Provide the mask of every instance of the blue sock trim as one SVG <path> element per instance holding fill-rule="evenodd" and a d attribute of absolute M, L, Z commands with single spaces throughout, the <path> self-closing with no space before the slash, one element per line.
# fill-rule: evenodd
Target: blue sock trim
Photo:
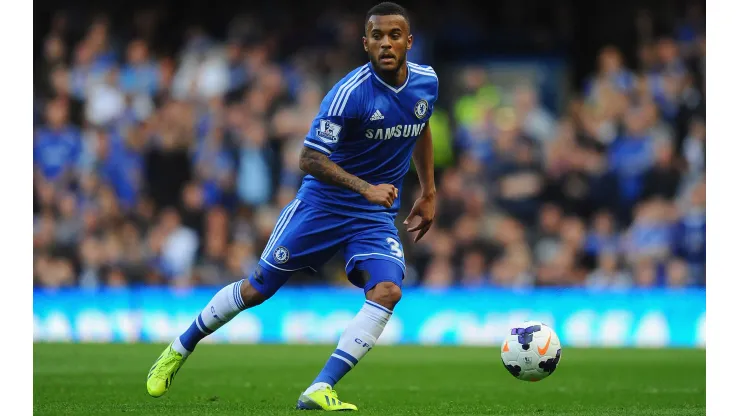
<path fill-rule="evenodd" d="M 348 363 L 341 359 L 331 356 L 330 356 L 324 367 L 313 382 L 310 384 L 322 383 L 326 383 L 333 387 L 336 383 L 353 368 Z"/>
<path fill-rule="evenodd" d="M 245 305 L 241 296 L 240 292 L 240 288 L 244 281 L 244 279 L 240 280 L 240 281 L 235 283 L 233 287 L 233 297 L 236 305 L 240 310 L 244 310 L 245 306 Z"/>
<path fill-rule="evenodd" d="M 211 330 L 205 325 L 201 315 L 198 315 L 197 320 L 197 324 L 198 328 L 203 334 L 208 335 L 214 332 Z"/>
<path fill-rule="evenodd" d="M 195 345 L 188 345 L 187 340 L 185 340 L 184 342 L 183 337 L 185 334 L 183 334 L 178 337 L 181 345 L 188 351 L 191 353 L 193 352 Z"/>
<path fill-rule="evenodd" d="M 237 291 L 237 297 L 241 306 L 240 306 L 242 310 L 246 309 L 246 305 L 241 295 L 241 287 L 245 281 L 245 279 L 242 279 L 239 283 L 239 287 Z"/>
<path fill-rule="evenodd" d="M 202 339 L 207 335 L 199 326 L 198 320 L 200 316 L 195 320 L 193 321 L 191 325 L 179 338 L 182 345 L 187 351 L 193 352 L 198 342 Z"/>
<path fill-rule="evenodd" d="M 387 313 L 392 314 L 393 312 L 383 306 L 369 300 L 366 300 L 365 303 L 376 308 L 381 310 Z"/>
<path fill-rule="evenodd" d="M 336 349 L 333 353 L 337 355 L 347 359 L 348 360 L 354 365 L 358 364 L 358 360 L 354 357 L 348 353 L 339 349 Z"/>

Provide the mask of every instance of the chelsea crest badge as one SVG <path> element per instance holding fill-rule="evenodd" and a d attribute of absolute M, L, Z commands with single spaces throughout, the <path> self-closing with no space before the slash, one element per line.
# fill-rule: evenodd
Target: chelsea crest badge
<path fill-rule="evenodd" d="M 275 260 L 278 264 L 283 264 L 287 262 L 290 256 L 290 254 L 287 248 L 283 246 L 280 246 L 275 249 L 273 256 Z"/>
<path fill-rule="evenodd" d="M 415 104 L 414 108 L 414 112 L 415 114 L 418 119 L 422 119 L 426 114 L 428 110 L 428 103 L 425 99 L 421 99 Z"/>

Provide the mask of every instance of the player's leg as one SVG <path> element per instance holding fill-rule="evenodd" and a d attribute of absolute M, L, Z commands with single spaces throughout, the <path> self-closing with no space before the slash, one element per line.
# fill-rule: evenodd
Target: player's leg
<path fill-rule="evenodd" d="M 313 267 L 331 256 L 337 248 L 330 245 L 313 243 L 316 234 L 323 231 L 322 215 L 296 200 L 283 209 L 257 267 L 249 277 L 230 284 L 218 291 L 188 328 L 169 345 L 151 367 L 147 380 L 147 391 L 154 397 L 159 397 L 167 392 L 175 375 L 195 348 L 199 341 L 216 331 L 235 317 L 242 311 L 260 304 L 271 297 L 290 277 L 294 271 Z"/>
<path fill-rule="evenodd" d="M 256 269 L 249 277 L 230 284 L 218 291 L 194 320 L 187 330 L 177 337 L 172 343 L 168 345 L 151 367 L 147 379 L 147 391 L 153 397 L 160 397 L 168 391 L 173 381 L 174 377 L 201 340 L 216 331 L 234 318 L 242 311 L 260 304 L 270 297 L 289 279 L 291 273 L 272 270 L 259 263 Z"/>
<path fill-rule="evenodd" d="M 336 402 L 340 407 L 343 403 L 338 400 L 334 387 L 374 346 L 392 315 L 394 308 L 401 298 L 401 288 L 405 270 L 401 248 L 393 229 L 392 235 L 387 235 L 390 231 L 383 232 L 349 243 L 345 255 L 350 258 L 347 265 L 348 277 L 353 284 L 364 289 L 366 298 L 360 310 L 347 327 L 339 339 L 338 344 L 323 368 L 307 390 L 300 396 L 297 408 L 321 408 L 325 409 Z M 391 257 L 382 252 L 387 244 L 392 244 L 391 249 L 395 254 Z M 390 238 L 394 243 L 388 243 Z"/>
<path fill-rule="evenodd" d="M 199 341 L 216 331 L 243 311 L 260 304 L 271 297 L 290 277 L 293 273 L 273 269 L 260 262 L 249 277 L 230 284 L 221 289 L 210 301 L 195 319 L 187 330 L 173 341 L 172 348 L 186 358 L 193 352 Z"/>
<path fill-rule="evenodd" d="M 263 264 L 258 264 L 257 268 L 249 277 L 230 284 L 218 291 L 194 320 L 187 330 L 177 337 L 172 343 L 168 345 L 151 367 L 147 379 L 147 391 L 153 397 L 160 397 L 168 391 L 173 381 L 174 377 L 201 340 L 216 331 L 234 318 L 242 311 L 260 304 L 270 297 L 287 281 L 292 273 L 275 270 L 267 267 Z"/>

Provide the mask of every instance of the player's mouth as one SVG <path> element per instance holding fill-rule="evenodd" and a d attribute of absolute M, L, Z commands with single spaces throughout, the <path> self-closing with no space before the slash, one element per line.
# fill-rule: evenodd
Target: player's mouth
<path fill-rule="evenodd" d="M 385 53 L 387 54 L 381 54 L 380 57 L 380 62 L 386 64 L 392 63 L 395 61 L 395 57 L 391 54 Z"/>

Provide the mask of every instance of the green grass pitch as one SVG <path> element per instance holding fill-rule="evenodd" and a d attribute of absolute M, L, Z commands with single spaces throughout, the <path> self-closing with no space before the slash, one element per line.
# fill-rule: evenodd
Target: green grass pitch
<path fill-rule="evenodd" d="M 584 415 L 705 415 L 705 350 L 564 349 L 560 367 L 552 376 L 538 383 L 517 381 L 503 368 L 497 348 L 472 347 L 377 346 L 337 386 L 340 399 L 356 404 L 362 415 Z M 34 344 L 34 415 L 300 415 L 316 413 L 295 410 L 294 406 L 300 393 L 313 379 L 335 346 L 237 345 L 201 344 L 179 373 L 169 393 L 156 400 L 146 394 L 145 380 L 149 368 L 164 346 L 160 345 Z"/>

